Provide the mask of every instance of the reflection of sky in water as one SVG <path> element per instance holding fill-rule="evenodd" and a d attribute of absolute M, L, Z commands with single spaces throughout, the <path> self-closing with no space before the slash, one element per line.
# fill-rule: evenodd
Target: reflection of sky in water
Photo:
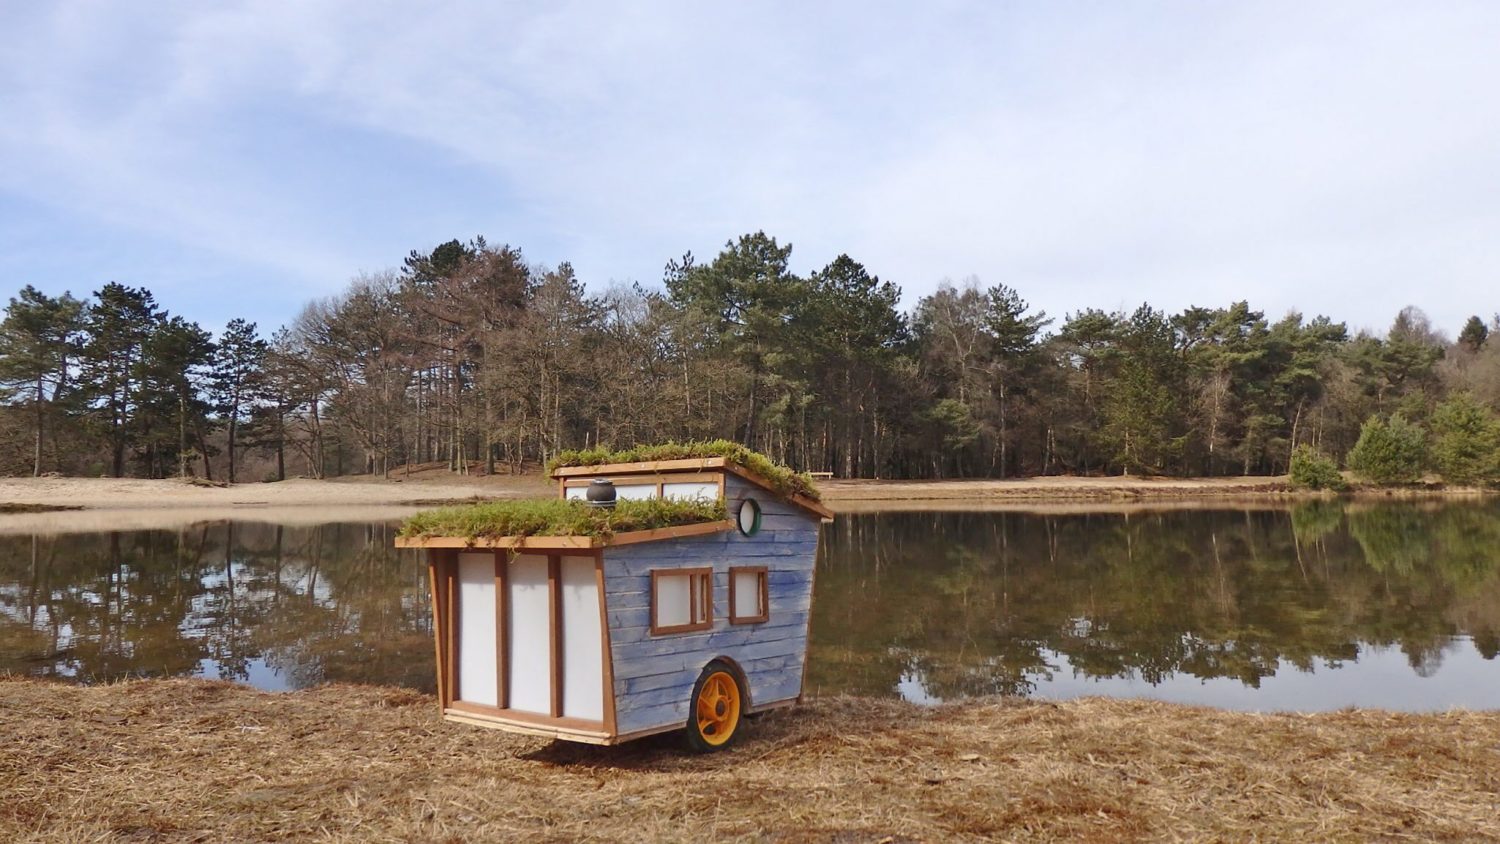
<path fill-rule="evenodd" d="M 227 679 L 242 682 L 264 691 L 287 691 L 296 688 L 283 672 L 270 666 L 264 658 L 256 657 L 246 661 L 246 676 L 242 678 L 232 676 L 228 677 L 221 676 L 219 663 L 211 659 L 202 659 L 193 675 L 207 679 Z"/>
<path fill-rule="evenodd" d="M 1500 629 L 1500 507 L 1350 509 L 1331 504 L 1312 511 L 1191 511 L 1142 517 L 959 513 L 846 515 L 824 530 L 807 679 L 809 694 L 893 695 L 925 704 L 996 692 L 1060 699 L 1090 695 L 1151 698 L 1245 710 L 1325 711 L 1353 705 L 1397 709 L 1500 708 L 1500 659 L 1492 659 Z M 0 671 L 92 681 L 163 675 L 233 679 L 276 692 L 331 680 L 400 685 L 431 691 L 433 656 L 425 569 L 417 552 L 393 550 L 390 524 L 288 527 L 218 524 L 190 530 L 0 538 Z"/>
<path fill-rule="evenodd" d="M 1200 678 L 1178 673 L 1153 684 L 1136 677 L 1092 677 L 1074 668 L 1066 655 L 1046 650 L 1049 674 L 1027 674 L 1035 686 L 1028 697 L 1057 700 L 1091 696 L 1150 699 L 1244 711 L 1331 711 L 1351 707 L 1379 708 L 1415 712 L 1452 709 L 1500 709 L 1500 668 L 1483 657 L 1468 637 L 1455 637 L 1443 651 L 1440 666 L 1418 673 L 1400 648 L 1360 645 L 1357 660 L 1342 661 L 1337 666 L 1316 658 L 1310 672 L 1282 662 L 1274 674 L 1261 679 L 1259 687 L 1251 690 L 1235 677 Z M 911 668 L 903 673 L 895 688 L 900 698 L 924 705 L 944 702 L 932 692 L 921 669 Z"/>

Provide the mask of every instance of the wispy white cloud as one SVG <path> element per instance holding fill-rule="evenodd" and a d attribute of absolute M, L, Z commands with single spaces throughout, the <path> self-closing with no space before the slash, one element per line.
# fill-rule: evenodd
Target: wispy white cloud
<path fill-rule="evenodd" d="M 0 55 L 0 136 L 0 191 L 52 205 L 81 220 L 209 249 L 271 278 L 288 314 L 300 296 L 331 289 L 355 271 L 394 262 L 409 248 L 476 232 L 523 245 L 537 260 L 573 260 L 587 279 L 655 278 L 664 259 L 759 227 L 796 243 L 804 270 L 846 251 L 919 295 L 945 276 L 1007 282 L 1053 313 L 1085 305 L 1131 306 L 1145 299 L 1170 307 L 1246 298 L 1274 313 L 1295 307 L 1377 326 L 1410 300 L 1426 306 L 1442 325 L 1500 305 L 1482 298 L 1500 255 L 1493 232 L 1500 103 L 1488 94 L 1499 69 L 1500 8 L 1487 4 L 1030 5 L 941 3 L 915 7 L 873 4 L 399 4 L 329 2 L 289 4 L 159 4 L 148 14 L 116 4 L 78 3 L 4 13 L 14 37 Z"/>

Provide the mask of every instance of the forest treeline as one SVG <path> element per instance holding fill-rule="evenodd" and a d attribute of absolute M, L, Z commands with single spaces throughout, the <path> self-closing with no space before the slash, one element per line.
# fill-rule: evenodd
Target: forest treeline
<path fill-rule="evenodd" d="M 410 463 L 444 463 L 456 472 L 522 471 L 566 448 L 714 438 L 736 439 L 796 468 L 851 477 L 1002 477 L 1055 473 L 1258 474 L 1286 472 L 1295 452 L 1342 463 L 1370 424 L 1424 427 L 1458 398 L 1492 428 L 1500 397 L 1500 349 L 1488 340 L 1498 321 L 1472 317 L 1451 342 L 1416 308 L 1404 309 L 1381 337 L 1323 317 L 1268 317 L 1245 301 L 1168 313 L 1144 304 L 1130 312 L 1086 308 L 1057 319 L 1037 311 L 1011 286 L 947 282 L 903 312 L 900 288 L 844 254 L 804 277 L 789 270 L 791 247 L 759 232 L 732 240 L 709 262 L 687 255 L 667 263 L 661 287 L 617 286 L 592 294 L 565 263 L 553 268 L 529 263 L 518 248 L 455 240 L 408 256 L 399 268 L 358 276 L 338 295 L 311 302 L 288 324 L 270 331 L 233 319 L 218 336 L 166 310 L 147 289 L 108 283 L 85 299 L 24 289 L 11 299 L 0 324 L 0 471 L 10 474 L 196 475 L 235 481 L 390 472 Z"/>

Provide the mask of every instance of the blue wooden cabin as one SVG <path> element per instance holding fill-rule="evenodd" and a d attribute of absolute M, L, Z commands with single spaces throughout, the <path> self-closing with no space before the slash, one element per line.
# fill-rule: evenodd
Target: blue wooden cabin
<path fill-rule="evenodd" d="M 439 698 L 448 720 L 601 745 L 684 728 L 690 745 L 703 751 L 724 747 L 739 733 L 743 715 L 795 704 L 803 693 L 809 619 L 820 523 L 833 515 L 814 499 L 777 494 L 764 479 L 720 457 L 563 468 L 553 473 L 561 498 L 581 498 L 595 478 L 611 480 L 619 498 L 682 496 L 724 498 L 730 518 L 724 521 L 597 537 L 499 537 L 472 543 L 462 538 L 397 539 L 400 546 L 426 548 L 432 589 Z"/>

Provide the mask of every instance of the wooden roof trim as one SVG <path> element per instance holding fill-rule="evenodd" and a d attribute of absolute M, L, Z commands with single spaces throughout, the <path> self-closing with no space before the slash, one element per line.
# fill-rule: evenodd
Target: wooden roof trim
<path fill-rule="evenodd" d="M 771 493 L 775 494 L 823 519 L 834 519 L 834 513 L 821 503 L 806 496 L 799 494 L 786 495 L 775 490 L 765 478 L 736 464 L 726 463 L 722 468 L 731 473 L 762 488 Z"/>
<path fill-rule="evenodd" d="M 584 466 L 560 467 L 552 471 L 552 478 L 566 478 L 587 476 L 641 474 L 692 471 L 710 468 L 722 468 L 727 465 L 724 457 L 708 457 L 626 463 L 604 464 Z"/>
<path fill-rule="evenodd" d="M 545 550 L 580 550 L 710 534 L 735 529 L 736 523 L 731 519 L 710 522 L 620 533 L 615 534 L 607 539 L 590 536 L 554 536 L 450 537 L 395 537 L 395 548 L 486 549 Z"/>
<path fill-rule="evenodd" d="M 561 467 L 553 471 L 552 477 L 564 479 L 585 476 L 591 477 L 611 475 L 654 474 L 721 469 L 734 474 L 781 497 L 823 519 L 834 519 L 834 513 L 820 502 L 800 494 L 785 495 L 777 491 L 764 477 L 722 457 L 708 457 L 658 461 L 652 461 L 572 467 Z"/>
<path fill-rule="evenodd" d="M 623 545 L 667 539 L 711 534 L 737 529 L 737 523 L 731 519 L 697 524 L 677 526 L 615 534 L 606 544 L 610 546 Z"/>

